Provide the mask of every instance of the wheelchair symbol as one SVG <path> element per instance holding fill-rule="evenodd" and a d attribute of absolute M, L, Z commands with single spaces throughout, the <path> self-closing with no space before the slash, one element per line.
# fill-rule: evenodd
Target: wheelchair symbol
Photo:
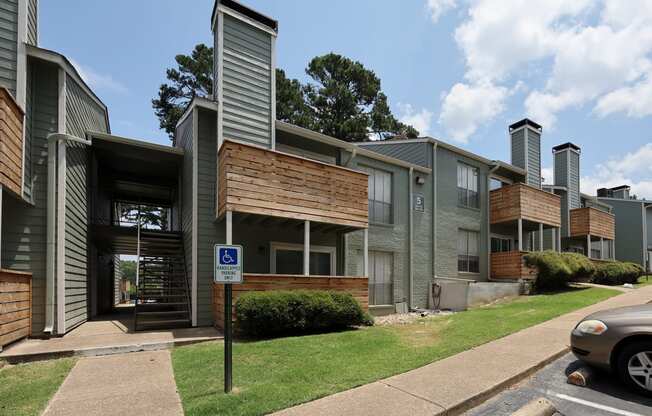
<path fill-rule="evenodd" d="M 238 262 L 238 258 L 237 251 L 234 249 L 224 249 L 220 250 L 220 264 L 225 265 L 230 265 L 237 264 Z"/>

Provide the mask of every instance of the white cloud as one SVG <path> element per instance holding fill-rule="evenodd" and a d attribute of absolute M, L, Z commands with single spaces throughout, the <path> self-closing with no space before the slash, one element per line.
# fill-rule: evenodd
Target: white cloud
<path fill-rule="evenodd" d="M 408 104 L 398 103 L 399 111 L 399 120 L 406 124 L 411 125 L 419 131 L 420 135 L 428 135 L 430 129 L 433 113 L 426 109 L 422 109 L 419 111 L 415 110 L 412 105 Z"/>
<path fill-rule="evenodd" d="M 456 0 L 427 0 L 427 9 L 430 15 L 431 20 L 436 23 L 442 15 L 457 6 Z"/>
<path fill-rule="evenodd" d="M 592 175 L 582 177 L 581 182 L 582 192 L 589 194 L 594 195 L 597 189 L 603 187 L 612 187 L 626 184 L 631 186 L 631 192 L 641 197 L 652 198 L 652 164 L 649 163 L 652 158 L 652 143 L 647 143 L 636 150 L 621 156 L 614 157 L 603 163 L 597 165 Z"/>
<path fill-rule="evenodd" d="M 510 93 L 506 88 L 487 83 L 474 84 L 456 83 L 443 99 L 443 108 L 438 121 L 445 126 L 451 138 L 459 142 L 466 143 L 468 139 L 478 128 L 483 123 L 491 120 L 498 114 L 503 111 L 505 97 Z"/>
<path fill-rule="evenodd" d="M 554 172 L 552 167 L 543 167 L 541 170 L 541 175 L 543 179 L 543 183 L 548 184 L 553 184 L 554 180 Z"/>
<path fill-rule="evenodd" d="M 516 78 L 535 79 L 544 83 L 530 92 L 524 102 L 527 115 L 542 123 L 549 129 L 554 125 L 558 112 L 591 104 L 599 116 L 620 112 L 632 117 L 642 117 L 651 114 L 652 68 L 652 0 L 573 0 L 475 0 L 470 2 L 467 19 L 456 29 L 455 38 L 466 62 L 465 81 L 454 85 L 445 96 L 450 97 L 460 85 L 488 85 L 512 91 Z M 451 100 L 444 101 L 440 121 L 449 132 L 464 140 L 476 130 L 471 128 L 453 133 L 459 125 L 446 123 L 465 118 L 464 114 L 454 115 L 455 111 L 465 112 L 466 108 Z M 489 121 L 499 113 L 494 111 L 489 118 L 477 120 L 477 124 Z M 501 112 L 505 103 L 496 101 Z M 502 100 L 509 96 L 503 93 Z"/>
<path fill-rule="evenodd" d="M 109 91 L 111 92 L 124 93 L 128 92 L 128 88 L 118 81 L 113 78 L 110 74 L 105 74 L 98 72 L 92 68 L 78 63 L 74 60 L 70 59 L 70 61 L 81 77 L 92 89 Z"/>

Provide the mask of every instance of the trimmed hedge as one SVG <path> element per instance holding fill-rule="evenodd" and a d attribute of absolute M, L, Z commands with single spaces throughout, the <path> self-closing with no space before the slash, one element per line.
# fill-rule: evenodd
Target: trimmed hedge
<path fill-rule="evenodd" d="M 238 298 L 235 307 L 238 328 L 246 334 L 254 336 L 266 336 L 320 332 L 364 325 L 373 325 L 373 320 L 363 309 L 350 293 L 343 292 L 312 290 L 297 290 L 295 291 L 269 291 L 244 293 Z"/>
<path fill-rule="evenodd" d="M 615 285 L 627 283 L 635 283 L 643 272 L 643 268 L 635 263 L 612 261 L 596 264 L 582 254 L 574 253 L 560 253 L 548 250 L 540 252 L 530 252 L 524 256 L 526 264 L 530 267 L 536 267 L 538 271 L 535 283 L 536 290 L 553 290 L 563 288 L 569 282 L 575 280 L 587 280 L 598 284 Z"/>
<path fill-rule="evenodd" d="M 627 283 L 636 283 L 639 277 L 643 274 L 644 270 L 641 266 L 635 263 L 627 262 L 608 262 L 598 266 L 595 274 L 592 280 L 595 283 L 609 285 L 619 285 Z"/>

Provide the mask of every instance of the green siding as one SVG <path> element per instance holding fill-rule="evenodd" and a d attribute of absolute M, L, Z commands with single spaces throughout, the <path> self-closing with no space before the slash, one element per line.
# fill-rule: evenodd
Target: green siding
<path fill-rule="evenodd" d="M 528 165 L 527 183 L 532 186 L 539 188 L 541 187 L 541 135 L 529 129 L 527 133 Z"/>
<path fill-rule="evenodd" d="M 224 15 L 223 36 L 224 40 L 223 55 L 223 74 L 217 74 L 216 79 L 222 76 L 222 87 L 223 137 L 242 140 L 271 148 L 271 131 L 272 127 L 271 112 L 271 62 L 272 58 L 271 43 L 271 35 L 228 15 Z"/>
<path fill-rule="evenodd" d="M 600 198 L 600 201 L 612 206 L 615 217 L 615 229 L 616 233 L 615 242 L 615 257 L 617 260 L 634 262 L 643 266 L 645 265 L 645 259 L 644 255 L 646 235 L 645 214 L 642 201 L 607 199 Z"/>
<path fill-rule="evenodd" d="M 175 133 L 176 141 L 176 146 L 184 149 L 184 158 L 180 181 L 181 186 L 180 195 L 180 220 L 181 230 L 183 237 L 187 277 L 190 282 L 194 266 L 192 259 L 193 238 L 192 240 L 193 206 L 193 123 L 194 114 L 190 114 L 177 128 Z"/>
<path fill-rule="evenodd" d="M 32 182 L 33 178 L 32 149 L 32 142 L 34 119 L 32 111 L 26 111 L 24 125 L 25 132 L 24 137 L 25 142 L 24 165 L 24 172 L 23 195 L 27 201 L 32 201 Z M 31 109 L 34 104 L 34 95 L 38 92 L 33 88 L 34 78 L 34 70 L 33 65 L 28 64 L 26 78 L 26 109 Z"/>
<path fill-rule="evenodd" d="M 32 99 L 34 104 L 27 109 L 32 126 L 30 130 L 31 154 L 33 169 L 33 185 L 32 189 L 33 205 L 29 205 L 10 198 L 4 198 L 2 237 L 2 267 L 31 272 L 33 281 L 33 301 L 32 305 L 33 319 L 33 334 L 40 334 L 44 326 L 46 263 L 46 220 L 47 198 L 47 147 L 46 136 L 57 131 L 57 97 L 58 93 L 57 82 L 58 77 L 57 66 L 30 62 L 29 78 L 33 86 Z"/>
<path fill-rule="evenodd" d="M 18 0 L 0 0 L 0 86 L 6 87 L 15 97 L 16 91 L 17 57 L 17 50 L 18 28 L 17 24 L 18 16 Z"/>
<path fill-rule="evenodd" d="M 430 167 L 432 153 L 430 150 L 433 146 L 429 143 L 424 142 L 406 143 L 393 143 L 387 142 L 387 143 L 362 146 L 364 148 L 370 150 L 414 164 L 426 167 Z"/>
<path fill-rule="evenodd" d="M 73 135 L 84 139 L 87 131 L 93 131 L 107 133 L 108 129 L 105 110 L 92 99 L 72 77 L 66 76 L 66 133 Z"/>
<path fill-rule="evenodd" d="M 27 27 L 26 42 L 31 45 L 38 46 L 38 0 L 28 0 L 27 19 Z"/>

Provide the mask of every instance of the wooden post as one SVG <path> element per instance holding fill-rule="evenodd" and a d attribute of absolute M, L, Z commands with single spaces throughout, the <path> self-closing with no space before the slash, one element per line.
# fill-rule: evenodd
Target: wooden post
<path fill-rule="evenodd" d="M 306 220 L 304 223 L 304 241 L 303 264 L 303 274 L 308 277 L 310 273 L 310 221 Z"/>
<path fill-rule="evenodd" d="M 369 274 L 369 263 L 368 242 L 368 230 L 366 227 L 363 231 L 363 276 L 368 278 Z"/>
<path fill-rule="evenodd" d="M 3 195 L 3 187 L 0 183 L 0 269 L 2 265 L 2 215 Z"/>
<path fill-rule="evenodd" d="M 604 252 L 604 241 L 603 237 L 600 237 L 601 251 L 600 257 L 601 259 L 605 259 Z"/>
<path fill-rule="evenodd" d="M 557 243 L 557 251 L 560 252 L 562 251 L 561 238 L 561 229 L 559 226 L 556 231 Z"/>
<path fill-rule="evenodd" d="M 590 258 L 591 258 L 591 238 L 590 234 L 587 234 L 586 242 L 587 244 L 587 257 Z"/>
<path fill-rule="evenodd" d="M 518 224 L 518 250 L 519 252 L 523 251 L 523 229 L 522 218 L 518 218 L 517 222 Z"/>
<path fill-rule="evenodd" d="M 539 251 L 543 251 L 543 240 L 544 242 L 543 235 L 543 223 L 539 223 Z"/>
<path fill-rule="evenodd" d="M 553 251 L 557 251 L 557 247 L 556 234 L 557 229 L 553 227 L 551 230 L 552 238 L 551 245 L 552 243 L 552 249 Z"/>

